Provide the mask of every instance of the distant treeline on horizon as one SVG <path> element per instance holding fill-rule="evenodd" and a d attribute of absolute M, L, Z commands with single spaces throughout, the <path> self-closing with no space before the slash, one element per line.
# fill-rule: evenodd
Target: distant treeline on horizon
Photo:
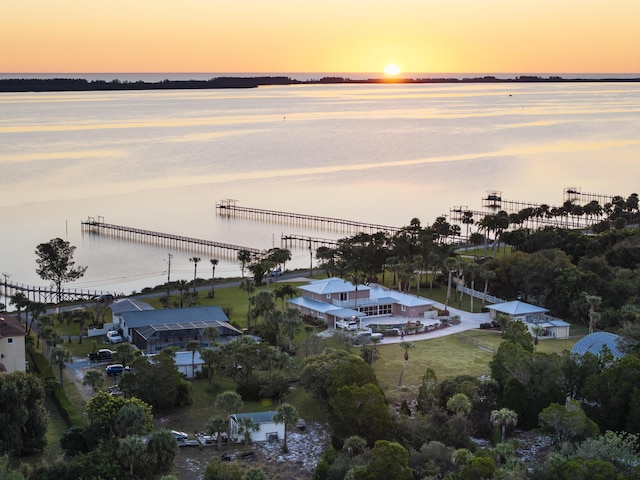
<path fill-rule="evenodd" d="M 330 76 L 315 80 L 297 80 L 284 76 L 230 77 L 219 77 L 206 80 L 164 80 L 156 82 L 110 80 L 90 80 L 78 78 L 54 78 L 46 79 L 24 78 L 0 79 L 0 92 L 80 91 L 139 90 L 174 89 L 206 89 L 229 88 L 255 88 L 260 86 L 306 84 L 390 84 L 453 83 L 514 83 L 521 82 L 525 83 L 538 82 L 640 82 L 640 78 L 599 78 L 594 79 L 582 78 L 565 78 L 558 76 L 543 77 L 532 75 L 523 75 L 512 78 L 501 78 L 493 76 L 487 76 L 464 78 L 418 78 L 414 79 L 400 78 L 385 78 L 353 79 L 336 76 Z"/>

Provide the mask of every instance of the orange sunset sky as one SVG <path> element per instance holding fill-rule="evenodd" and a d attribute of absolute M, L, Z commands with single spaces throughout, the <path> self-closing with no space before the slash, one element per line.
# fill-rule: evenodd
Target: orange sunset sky
<path fill-rule="evenodd" d="M 403 72 L 640 73 L 640 0 L 632 0 L 321 0 L 112 0 L 99 2 L 90 0 L 5 0 L 0 11 L 0 72 L 292 72 L 380 72 L 390 63 L 397 64 Z"/>

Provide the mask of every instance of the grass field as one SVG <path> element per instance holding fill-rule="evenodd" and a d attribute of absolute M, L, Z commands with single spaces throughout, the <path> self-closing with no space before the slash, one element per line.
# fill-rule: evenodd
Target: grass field
<path fill-rule="evenodd" d="M 398 385 L 404 359 L 404 349 L 398 344 L 382 345 L 378 347 L 381 358 L 374 364 L 374 369 L 380 385 L 390 400 L 401 399 L 415 395 L 425 373 L 428 368 L 433 369 L 439 380 L 459 375 L 481 376 L 490 374 L 489 363 L 502 340 L 500 332 L 488 330 L 471 330 L 452 335 L 416 342 L 415 347 L 409 350 L 409 358 L 403 376 L 402 385 Z M 585 326 L 572 326 L 572 339 L 541 339 L 536 351 L 547 353 L 559 353 L 572 347 L 580 338 L 588 333 Z"/>

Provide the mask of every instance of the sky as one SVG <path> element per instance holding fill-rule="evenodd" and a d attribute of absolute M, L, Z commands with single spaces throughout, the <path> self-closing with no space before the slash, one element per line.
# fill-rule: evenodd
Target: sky
<path fill-rule="evenodd" d="M 0 10 L 0 73 L 82 72 L 87 73 L 129 72 L 383 72 L 386 65 L 397 64 L 402 72 L 583 73 L 640 73 L 640 0 L 339 0 L 112 0 L 99 2 L 94 0 L 3 0 Z"/>

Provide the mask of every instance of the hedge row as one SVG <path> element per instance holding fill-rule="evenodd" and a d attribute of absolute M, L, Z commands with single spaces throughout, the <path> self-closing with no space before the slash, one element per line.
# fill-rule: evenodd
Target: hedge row
<path fill-rule="evenodd" d="M 42 354 L 34 350 L 33 346 L 29 345 L 27 349 L 30 365 L 30 369 L 34 371 L 42 381 L 46 391 L 50 396 L 61 416 L 69 428 L 73 425 L 84 425 L 84 421 L 70 402 L 63 388 L 58 384 L 57 379 L 48 363 Z"/>

